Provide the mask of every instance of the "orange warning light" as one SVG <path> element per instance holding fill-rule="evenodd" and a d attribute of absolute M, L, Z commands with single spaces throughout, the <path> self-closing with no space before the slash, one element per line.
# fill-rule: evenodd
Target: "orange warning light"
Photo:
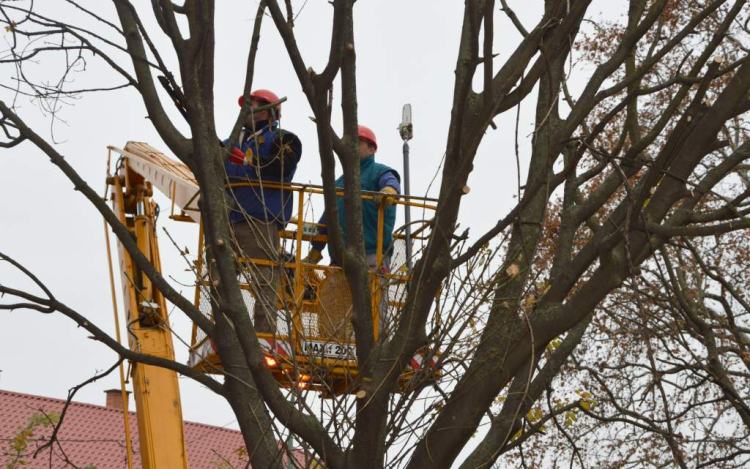
<path fill-rule="evenodd" d="M 265 356 L 264 358 L 267 366 L 272 368 L 278 366 L 278 365 L 277 361 L 273 358 L 268 356 Z"/>

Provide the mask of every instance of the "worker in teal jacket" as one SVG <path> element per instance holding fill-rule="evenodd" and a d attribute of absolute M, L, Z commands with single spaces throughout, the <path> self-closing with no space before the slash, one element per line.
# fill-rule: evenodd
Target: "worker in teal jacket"
<path fill-rule="evenodd" d="M 394 169 L 375 161 L 375 154 L 378 148 L 375 133 L 366 126 L 358 126 L 361 190 L 383 194 L 375 199 L 362 200 L 363 231 L 366 257 L 368 267 L 379 275 L 378 285 L 380 289 L 379 300 L 379 337 L 388 337 L 392 322 L 389 316 L 388 305 L 388 279 L 384 274 L 389 273 L 391 256 L 393 248 L 393 232 L 395 224 L 396 212 L 394 196 L 400 193 L 400 176 Z M 378 211 L 380 204 L 384 207 L 382 258 L 381 265 L 377 263 Z M 315 242 L 304 262 L 318 264 L 322 259 L 322 251 L 327 243 Z M 339 223 L 343 231 L 344 243 L 348 242 L 345 224 L 345 210 L 344 197 L 338 196 L 337 203 Z M 332 265 L 342 265 L 330 248 L 329 249 Z M 344 188 L 344 179 L 342 175 L 335 182 L 337 188 Z M 325 212 L 318 223 L 325 226 L 327 217 Z M 323 227 L 319 229 L 319 234 L 327 234 L 327 229 Z"/>
<path fill-rule="evenodd" d="M 393 236 L 396 214 L 396 208 L 393 204 L 393 199 L 389 197 L 400 193 L 400 175 L 393 168 L 375 161 L 375 154 L 377 150 L 377 141 L 374 132 L 366 126 L 359 126 L 358 132 L 359 140 L 361 191 L 380 192 L 385 195 L 377 200 L 362 200 L 363 220 L 363 232 L 368 265 L 373 269 L 380 268 L 387 272 L 389 267 L 389 259 L 392 252 Z M 383 265 L 377 267 L 378 202 L 385 204 L 383 232 Z M 318 264 L 322 258 L 322 250 L 326 247 L 326 242 L 315 242 L 305 261 Z M 337 202 L 339 223 L 342 228 L 345 245 L 348 241 L 345 226 L 345 210 L 343 197 L 337 197 Z M 333 265 L 342 265 L 330 248 L 329 251 Z M 344 179 L 342 175 L 335 182 L 337 188 L 343 188 Z M 325 212 L 319 221 L 319 225 L 326 225 L 327 216 Z M 320 228 L 320 234 L 327 234 L 327 228 Z"/>

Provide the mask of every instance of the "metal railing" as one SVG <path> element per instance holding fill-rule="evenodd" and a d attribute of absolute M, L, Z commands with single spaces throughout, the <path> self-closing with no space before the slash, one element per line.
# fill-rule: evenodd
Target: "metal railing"
<path fill-rule="evenodd" d="M 353 355 L 354 343 L 351 322 L 352 306 L 351 295 L 345 274 L 341 267 L 303 263 L 304 254 L 308 251 L 306 244 L 315 241 L 328 242 L 327 235 L 316 232 L 321 226 L 316 219 L 306 220 L 304 215 L 314 213 L 309 209 L 314 196 L 323 196 L 323 187 L 317 185 L 258 181 L 229 184 L 228 188 L 253 187 L 293 192 L 292 200 L 296 201 L 296 215 L 279 233 L 283 248 L 278 257 L 271 259 L 237 258 L 238 274 L 249 312 L 252 316 L 255 295 L 252 280 L 252 269 L 258 266 L 272 266 L 284 273 L 277 292 L 278 321 L 275 334 L 257 333 L 260 338 L 291 341 L 292 353 L 330 368 L 338 366 L 348 367 L 357 366 Z M 382 334 L 381 325 L 387 326 L 398 320 L 410 275 L 407 266 L 411 264 L 406 257 L 406 236 L 396 233 L 393 241 L 390 269 L 386 272 L 371 272 L 372 312 L 373 333 L 376 339 Z M 411 251 L 416 258 L 431 234 L 432 216 L 437 207 L 435 199 L 411 196 L 392 195 L 394 205 L 422 209 L 425 215 L 424 219 L 412 222 Z M 197 269 L 201 276 L 195 297 L 196 305 L 207 315 L 211 315 L 209 270 L 205 266 L 205 249 L 201 225 Z M 385 210 L 383 204 L 378 204 L 377 265 L 382 266 L 384 261 L 383 248 Z M 206 337 L 194 325 L 191 347 L 197 349 L 207 341 Z M 371 200 L 383 194 L 375 192 L 361 191 L 361 200 Z M 337 196 L 345 196 L 344 190 L 336 189 Z M 381 314 L 386 314 L 388 322 L 381 321 Z"/>

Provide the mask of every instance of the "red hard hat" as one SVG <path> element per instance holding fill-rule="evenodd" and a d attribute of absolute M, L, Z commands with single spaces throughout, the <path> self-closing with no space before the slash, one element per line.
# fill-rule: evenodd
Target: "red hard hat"
<path fill-rule="evenodd" d="M 363 125 L 358 125 L 358 137 L 367 141 L 373 145 L 376 151 L 378 146 L 376 137 L 374 132 L 370 128 Z"/>
<path fill-rule="evenodd" d="M 268 103 L 272 103 L 278 101 L 279 97 L 273 92 L 269 90 L 265 89 L 259 89 L 251 92 L 250 99 L 254 99 L 260 101 L 264 101 Z M 238 103 L 241 108 L 244 100 L 244 96 L 239 96 Z M 277 117 L 280 117 L 281 109 L 281 104 L 276 107 Z"/>

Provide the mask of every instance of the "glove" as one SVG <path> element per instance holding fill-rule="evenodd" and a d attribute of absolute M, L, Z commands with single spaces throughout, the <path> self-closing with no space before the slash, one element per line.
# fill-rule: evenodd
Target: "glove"
<path fill-rule="evenodd" d="M 234 147 L 229 156 L 229 162 L 233 164 L 242 165 L 246 163 L 246 155 L 239 150 L 238 148 Z"/>
<path fill-rule="evenodd" d="M 399 193 L 393 187 L 387 186 L 385 188 L 381 189 L 380 194 L 374 197 L 374 201 L 378 206 L 382 206 L 386 209 L 394 205 L 396 201 L 393 195 L 397 195 Z"/>
<path fill-rule="evenodd" d="M 321 252 L 314 248 L 309 251 L 308 255 L 304 258 L 302 260 L 303 263 L 312 264 L 318 264 L 323 258 L 323 256 Z"/>

